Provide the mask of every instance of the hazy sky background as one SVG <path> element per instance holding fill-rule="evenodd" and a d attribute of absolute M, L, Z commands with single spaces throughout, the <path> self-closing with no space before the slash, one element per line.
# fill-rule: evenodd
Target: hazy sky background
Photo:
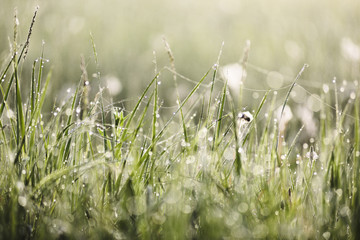
<path fill-rule="evenodd" d="M 38 1 L 2 0 L 0 11 L 0 55 L 3 60 L 9 53 L 9 44 L 8 37 L 12 38 L 13 20 L 13 9 L 17 6 L 20 23 L 19 42 L 24 43 L 35 5 L 40 6 L 30 45 L 29 62 L 40 56 L 42 41 L 45 41 L 45 57 L 50 60 L 47 67 L 54 66 L 52 90 L 61 91 L 77 84 L 80 78 L 80 55 L 85 56 L 90 77 L 99 70 L 103 77 L 114 77 L 120 81 L 123 87 L 121 97 L 128 98 L 135 95 L 154 77 L 153 51 L 156 51 L 158 69 L 166 65 L 170 65 L 164 46 L 162 38 L 166 37 L 173 51 L 177 72 L 197 81 L 216 61 L 222 42 L 224 46 L 220 64 L 224 65 L 236 62 L 241 58 L 246 41 L 250 39 L 251 45 L 249 63 L 276 72 L 285 77 L 282 86 L 292 79 L 285 78 L 295 76 L 304 63 L 311 65 L 304 75 L 304 80 L 313 83 L 331 81 L 334 76 L 351 81 L 358 77 L 358 61 L 356 53 L 360 40 L 360 2 L 354 0 L 332 1 L 324 0 L 312 1 L 308 0 L 300 1 L 276 0 L 271 1 L 251 0 L 201 0 L 197 1 L 187 0 L 178 1 L 160 0 L 151 1 L 137 0 L 128 1 L 122 0 L 86 0 Z M 266 81 L 267 75 L 249 68 L 245 86 L 268 90 L 271 86 Z M 94 62 L 90 36 L 92 32 L 97 49 L 99 64 L 98 69 Z M 163 86 L 171 89 L 173 85 L 170 77 Z M 30 71 L 24 67 L 23 72 Z"/>

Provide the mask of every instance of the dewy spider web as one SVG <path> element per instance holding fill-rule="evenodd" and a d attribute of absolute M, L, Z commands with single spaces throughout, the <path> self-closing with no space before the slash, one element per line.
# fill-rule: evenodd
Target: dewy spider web
<path fill-rule="evenodd" d="M 309 90 L 309 88 L 320 90 L 318 89 L 322 89 L 326 95 L 330 90 L 334 92 L 336 88 L 337 90 L 337 86 L 334 82 L 330 85 L 326 83 L 316 82 L 312 82 L 309 80 L 301 78 L 295 83 L 294 87 L 302 88 L 302 90 L 306 93 L 307 97 L 311 97 L 315 98 L 318 102 L 331 109 L 336 111 L 336 107 L 326 102 L 314 92 Z M 268 92 L 268 91 L 276 93 L 280 91 L 284 91 L 290 88 L 292 84 L 292 82 L 295 77 L 282 74 L 285 82 L 289 83 L 279 88 L 260 89 L 256 88 L 251 88 L 244 86 L 242 88 L 243 90 L 253 92 Z M 269 70 L 248 62 L 247 67 L 257 72 L 266 76 L 273 70 Z M 179 78 L 184 80 L 193 84 L 197 84 L 197 81 L 190 78 L 168 67 L 164 67 L 164 69 L 172 73 L 172 74 L 176 74 Z M 207 88 L 211 87 L 211 83 L 201 85 L 202 88 Z M 355 95 L 351 93 L 348 99 L 355 100 Z M 172 106 L 162 106 L 165 108 L 175 108 L 176 105 Z M 216 81 L 224 82 L 223 78 L 217 78 Z M 354 119 L 350 114 L 346 114 L 347 117 Z M 358 82 L 354 81 L 354 85 L 357 86 Z M 281 106 L 282 102 L 277 105 Z M 342 88 L 346 86 L 342 86 Z"/>

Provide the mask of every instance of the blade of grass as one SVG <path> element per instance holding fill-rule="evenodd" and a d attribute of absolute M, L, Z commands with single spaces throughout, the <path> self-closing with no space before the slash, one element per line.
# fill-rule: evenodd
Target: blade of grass
<path fill-rule="evenodd" d="M 153 83 L 158 79 L 160 72 L 151 80 L 151 81 L 145 89 L 142 94 L 135 106 L 131 113 L 129 118 L 127 120 L 126 124 L 124 128 L 124 130 L 120 139 L 120 147 L 124 141 L 125 141 L 128 130 L 137 111 L 140 105 L 140 104 Z"/>
<path fill-rule="evenodd" d="M 191 96 L 195 93 L 203 81 L 205 80 L 212 68 L 210 68 L 200 80 L 197 84 L 187 96 L 180 105 L 170 118 L 165 124 L 161 130 L 160 130 L 156 136 L 155 141 L 153 141 L 149 147 L 146 150 L 140 161 L 140 165 L 148 155 L 149 152 L 152 147 L 152 145 L 156 144 L 157 142 L 162 136 L 164 132 L 169 125 L 173 120 L 176 115 L 187 102 Z"/>
<path fill-rule="evenodd" d="M 280 123 L 282 118 L 285 107 L 290 96 L 290 94 L 294 87 L 296 83 L 300 78 L 305 69 L 308 67 L 308 64 L 304 64 L 302 68 L 298 74 L 297 75 L 290 87 L 285 98 L 281 111 L 280 116 L 280 118 L 278 122 Z M 275 150 L 278 157 L 279 159 L 278 146 L 280 138 L 280 127 L 278 130 L 278 134 L 277 136 Z"/>
<path fill-rule="evenodd" d="M 270 91 L 267 91 L 262 99 L 262 100 L 259 105 L 250 126 L 249 130 L 244 138 L 242 143 L 242 147 L 244 146 L 248 139 L 251 132 L 252 128 L 254 128 L 254 125 L 258 117 L 258 115 L 263 107 L 265 102 L 266 102 L 266 100 Z"/>
<path fill-rule="evenodd" d="M 211 119 L 210 115 L 210 111 L 212 102 L 212 96 L 214 88 L 214 86 L 217 75 L 218 67 L 219 69 L 220 59 L 221 57 L 224 44 L 224 42 L 223 41 L 218 55 L 218 56 L 216 64 L 213 67 L 214 70 L 212 78 L 210 92 L 209 97 L 207 110 L 207 114 L 208 118 L 206 119 Z M 209 123 L 205 124 L 208 125 L 208 124 Z"/>
<path fill-rule="evenodd" d="M 175 59 L 170 47 L 169 43 L 167 42 L 165 38 L 163 38 L 163 39 L 165 46 L 165 50 L 167 51 L 170 61 L 172 71 L 174 72 L 173 77 L 174 82 L 176 91 L 177 101 L 178 107 L 180 104 L 180 97 L 178 89 L 175 64 Z M 182 125 L 185 143 L 188 143 L 188 136 L 183 113 L 182 108 L 180 108 L 180 118 Z"/>
<path fill-rule="evenodd" d="M 217 119 L 218 119 L 217 122 L 214 135 L 214 139 L 212 148 L 213 152 L 217 147 L 220 142 L 219 141 L 220 132 L 224 109 L 226 98 L 227 84 L 227 80 L 226 80 L 224 85 L 220 103 L 220 106 L 218 110 Z"/>

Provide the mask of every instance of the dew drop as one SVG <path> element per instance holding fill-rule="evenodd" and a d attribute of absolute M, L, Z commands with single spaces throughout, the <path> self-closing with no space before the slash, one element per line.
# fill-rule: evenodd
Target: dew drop
<path fill-rule="evenodd" d="M 350 95 L 350 99 L 354 100 L 356 97 L 356 96 L 355 92 L 351 92 Z"/>
<path fill-rule="evenodd" d="M 193 156 L 189 156 L 186 161 L 186 164 L 191 164 L 195 162 L 195 157 Z"/>
<path fill-rule="evenodd" d="M 27 205 L 27 201 L 26 197 L 22 196 L 19 196 L 18 198 L 18 202 L 20 206 L 25 207 Z"/>
<path fill-rule="evenodd" d="M 259 97 L 259 93 L 258 92 L 254 92 L 252 95 L 253 99 L 258 99 Z"/>
<path fill-rule="evenodd" d="M 329 232 L 324 232 L 322 235 L 324 238 L 326 240 L 330 239 L 331 233 Z"/>

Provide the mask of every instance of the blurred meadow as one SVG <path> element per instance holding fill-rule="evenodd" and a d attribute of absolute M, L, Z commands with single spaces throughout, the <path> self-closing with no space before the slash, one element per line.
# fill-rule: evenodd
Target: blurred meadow
<path fill-rule="evenodd" d="M 0 133 L 0 239 L 360 239 L 360 85 L 360 1 L 217 0 L 181 1 L 156 0 L 152 1 L 79 0 L 44 1 L 0 0 L 0 72 L 1 76 Z"/>
<path fill-rule="evenodd" d="M 44 42 L 44 56 L 51 61 L 46 65 L 55 66 L 49 92 L 57 96 L 70 87 L 75 88 L 81 75 L 80 64 L 80 56 L 84 55 L 92 86 L 97 91 L 100 84 L 94 74 L 100 72 L 105 87 L 108 78 L 120 82 L 121 93 L 116 92 L 115 100 L 130 99 L 138 94 L 154 73 L 154 50 L 156 55 L 158 69 L 170 64 L 163 42 L 163 36 L 169 41 L 175 60 L 175 65 L 177 72 L 195 81 L 205 73 L 216 61 L 223 41 L 224 45 L 220 60 L 220 66 L 237 62 L 241 59 L 247 39 L 251 43 L 245 87 L 259 89 L 279 88 L 290 83 L 305 62 L 310 65 L 300 82 L 310 91 L 321 87 L 323 82 L 330 82 L 335 76 L 340 80 L 353 80 L 359 77 L 359 69 L 360 19 L 360 3 L 354 0 L 334 1 L 318 0 L 293 1 L 279 0 L 271 1 L 249 0 L 169 1 L 164 0 L 146 1 L 110 1 L 82 0 L 76 1 L 64 0 L 60 2 L 50 1 L 37 1 L 3 0 L 1 4 L 0 39 L 0 57 L 9 55 L 9 41 L 12 37 L 13 9 L 17 6 L 20 24 L 19 39 L 25 39 L 34 7 L 39 4 L 40 10 L 33 32 L 28 61 L 37 58 Z M 174 82 L 169 78 L 164 80 L 162 87 L 168 89 L 167 93 L 170 97 L 174 89 Z M 98 67 L 95 63 L 90 34 L 91 32 L 98 54 Z M 180 94 L 185 95 L 189 88 L 185 80 L 179 83 Z M 270 76 L 250 66 L 253 65 L 276 73 Z M 245 99 L 249 99 L 251 104 L 254 91 L 245 91 Z M 23 72 L 30 75 L 30 69 L 24 67 Z"/>

